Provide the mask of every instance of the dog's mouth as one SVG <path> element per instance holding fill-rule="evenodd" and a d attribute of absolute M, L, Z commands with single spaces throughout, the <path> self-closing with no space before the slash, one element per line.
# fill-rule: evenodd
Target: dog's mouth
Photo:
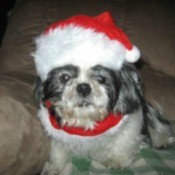
<path fill-rule="evenodd" d="M 55 108 L 51 102 L 47 100 L 45 104 L 49 112 L 50 118 L 51 124 L 52 122 L 53 127 L 58 128 L 63 128 L 61 129 L 67 128 L 71 128 L 74 130 L 78 128 L 81 128 L 82 132 L 84 132 L 87 130 L 93 130 L 97 127 L 95 126 L 98 125 L 102 122 L 112 114 L 112 116 L 116 115 L 111 113 L 106 113 L 108 112 L 102 109 L 104 108 L 97 110 L 97 109 L 93 102 L 92 102 L 89 100 L 81 100 L 81 104 L 80 101 L 75 105 L 74 106 L 71 111 L 66 110 L 59 113 L 60 112 L 59 109 Z M 106 128 L 106 124 L 103 125 L 105 125 L 104 128 Z M 113 117 L 111 118 L 116 118 L 114 117 Z"/>
<path fill-rule="evenodd" d="M 88 107 L 92 105 L 93 104 L 88 101 L 83 101 L 78 103 L 74 106 L 77 107 L 81 107 L 79 108 Z"/>

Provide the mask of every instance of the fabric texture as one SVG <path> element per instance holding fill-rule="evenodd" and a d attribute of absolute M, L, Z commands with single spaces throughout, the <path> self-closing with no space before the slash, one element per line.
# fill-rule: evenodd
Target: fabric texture
<path fill-rule="evenodd" d="M 110 12 L 106 11 L 94 17 L 82 14 L 83 15 L 76 15 L 64 20 L 59 21 L 51 24 L 40 36 L 36 38 L 35 42 L 36 44 L 36 48 L 32 55 L 34 57 L 35 65 L 37 72 L 38 76 L 44 81 L 47 77 L 48 73 L 54 68 L 68 64 L 72 64 L 81 67 L 92 67 L 100 64 L 106 67 L 113 68 L 117 70 L 121 69 L 124 62 L 128 62 L 133 63 L 137 61 L 140 57 L 140 51 L 136 46 L 132 45 L 129 39 L 125 33 L 116 25 L 112 16 Z M 69 52 L 67 51 L 69 48 Z"/>
<path fill-rule="evenodd" d="M 42 127 L 41 123 L 37 117 L 37 113 L 35 105 L 33 103 L 32 86 L 30 85 L 34 77 L 20 72 L 11 72 L 11 73 L 0 75 L 0 141 L 0 175 L 31 175 L 34 173 L 39 173 L 41 170 L 44 164 L 48 159 L 50 145 L 48 139 L 45 134 Z"/>
<path fill-rule="evenodd" d="M 53 30 L 58 27 L 60 27 L 63 31 L 66 26 L 73 24 L 76 26 L 81 27 L 82 27 L 85 29 L 92 29 L 97 32 L 103 33 L 108 36 L 111 40 L 117 40 L 121 42 L 126 48 L 130 50 L 132 49 L 132 45 L 128 38 L 127 37 L 123 32 L 123 31 L 116 26 L 114 20 L 111 15 L 110 12 L 103 12 L 103 13 L 98 15 L 98 16 L 93 17 L 84 15 L 80 15 L 71 17 L 65 20 L 54 23 L 49 26 L 44 33 L 45 35 L 49 34 Z"/>
<path fill-rule="evenodd" d="M 150 149 L 144 149 L 139 153 L 135 156 L 135 158 L 134 162 L 132 166 L 128 168 L 118 169 L 107 169 L 102 165 L 98 163 L 87 158 L 86 159 L 81 157 L 72 157 L 70 162 L 66 165 L 63 171 L 63 174 L 70 175 L 174 175 L 175 173 L 175 144 L 174 146 L 165 150 L 157 150 L 149 148 Z"/>

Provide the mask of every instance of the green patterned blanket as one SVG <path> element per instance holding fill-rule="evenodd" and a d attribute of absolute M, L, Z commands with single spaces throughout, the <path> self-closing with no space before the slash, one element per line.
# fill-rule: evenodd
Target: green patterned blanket
<path fill-rule="evenodd" d="M 171 147 L 163 150 L 157 150 L 149 148 L 150 149 L 144 149 L 139 152 L 136 156 L 135 160 L 133 164 L 130 168 L 118 169 L 107 169 L 102 165 L 92 160 L 78 157 L 72 157 L 72 159 L 67 165 L 62 173 L 62 175 L 175 175 L 175 145 Z"/>

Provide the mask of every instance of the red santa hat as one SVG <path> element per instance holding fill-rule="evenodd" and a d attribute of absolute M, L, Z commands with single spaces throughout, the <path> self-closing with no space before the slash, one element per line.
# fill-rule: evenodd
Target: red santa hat
<path fill-rule="evenodd" d="M 83 15 L 74 16 L 68 19 L 51 24 L 44 32 L 41 36 L 36 39 L 36 50 L 33 54 L 35 59 L 36 67 L 38 73 L 43 80 L 47 79 L 47 74 L 54 68 L 68 64 L 73 64 L 82 67 L 89 67 L 97 65 L 102 65 L 116 69 L 120 69 L 125 61 L 126 62 L 134 63 L 139 59 L 140 53 L 136 46 L 132 45 L 132 44 L 126 35 L 121 29 L 116 26 L 112 17 L 108 11 L 94 17 Z"/>

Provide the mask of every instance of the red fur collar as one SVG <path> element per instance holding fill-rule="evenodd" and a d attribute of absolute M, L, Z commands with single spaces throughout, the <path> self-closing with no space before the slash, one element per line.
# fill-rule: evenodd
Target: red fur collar
<path fill-rule="evenodd" d="M 56 119 L 56 117 L 52 114 L 51 107 L 50 109 L 51 103 L 48 101 L 46 101 L 46 107 L 48 108 L 49 114 L 49 118 L 51 123 L 54 128 L 59 130 L 63 130 L 67 133 L 72 135 L 87 136 L 95 136 L 103 133 L 109 129 L 117 125 L 121 120 L 123 116 L 121 114 L 115 115 L 112 113 L 109 114 L 104 120 L 100 121 L 98 121 L 94 129 L 92 130 L 85 130 L 84 128 L 78 127 L 60 126 Z"/>

